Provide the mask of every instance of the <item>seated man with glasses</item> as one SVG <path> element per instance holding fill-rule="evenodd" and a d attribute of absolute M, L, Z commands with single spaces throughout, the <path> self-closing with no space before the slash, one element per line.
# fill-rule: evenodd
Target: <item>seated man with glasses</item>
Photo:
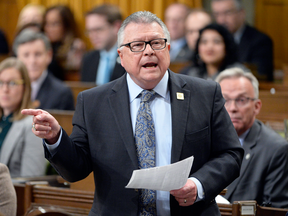
<path fill-rule="evenodd" d="M 131 215 L 212 216 L 221 215 L 214 198 L 239 175 L 243 152 L 235 130 L 224 107 L 224 100 L 218 83 L 174 73 L 168 69 L 170 62 L 170 35 L 166 26 L 156 15 L 146 11 L 139 11 L 126 18 L 118 32 L 118 50 L 122 66 L 128 71 L 122 77 L 106 84 L 82 92 L 78 95 L 77 104 L 73 120 L 73 132 L 69 138 L 65 132 L 59 125 L 56 119 L 48 113 L 42 110 L 22 110 L 23 114 L 34 115 L 34 134 L 45 139 L 44 149 L 46 157 L 61 175 L 67 180 L 71 182 L 83 179 L 93 171 L 95 184 L 95 199 L 89 215 Z M 125 188 L 134 170 L 167 165 L 183 160 L 194 155 L 193 165 L 188 176 L 184 178 L 184 186 L 170 191 L 131 189 Z"/>
<path fill-rule="evenodd" d="M 250 73 L 246 73 L 240 68 L 227 69 L 220 73 L 216 80 L 221 86 L 223 96 L 226 101 L 225 106 L 229 114 L 245 152 L 241 168 L 240 175 L 233 183 L 228 186 L 225 197 L 231 202 L 245 200 L 256 200 L 259 205 L 276 207 L 281 208 L 288 208 L 288 142 L 271 129 L 266 126 L 260 121 L 255 119 L 261 108 L 261 100 L 257 97 L 259 96 L 258 83 L 257 79 Z"/>

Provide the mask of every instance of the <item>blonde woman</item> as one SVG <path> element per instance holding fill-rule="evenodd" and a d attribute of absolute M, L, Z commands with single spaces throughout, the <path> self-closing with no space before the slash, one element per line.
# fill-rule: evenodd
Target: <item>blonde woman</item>
<path fill-rule="evenodd" d="M 33 107 L 30 100 L 31 96 L 31 89 L 30 82 L 27 70 L 24 64 L 18 59 L 11 57 L 1 62 L 0 67 L 0 162 L 6 164 L 10 171 L 11 177 L 23 177 L 44 175 L 46 166 L 46 161 L 44 158 L 42 143 L 41 139 L 34 136 L 31 129 L 32 116 L 29 117 L 22 115 L 20 111 L 25 108 Z"/>

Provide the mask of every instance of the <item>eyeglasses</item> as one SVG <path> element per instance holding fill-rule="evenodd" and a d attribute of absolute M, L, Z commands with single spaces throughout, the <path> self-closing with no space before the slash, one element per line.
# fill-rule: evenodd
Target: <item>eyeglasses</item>
<path fill-rule="evenodd" d="M 129 47 L 132 52 L 141 52 L 145 50 L 146 49 L 146 45 L 149 44 L 153 50 L 160 50 L 165 48 L 166 46 L 167 39 L 163 38 L 158 38 L 160 39 L 154 39 L 150 41 L 135 41 L 125 44 L 124 44 L 119 47 L 125 46 Z"/>
<path fill-rule="evenodd" d="M 247 105 L 247 104 L 250 100 L 252 101 L 256 100 L 256 98 L 244 97 L 238 97 L 240 98 L 232 99 L 228 99 L 224 98 L 225 100 L 225 107 L 229 107 L 230 106 L 232 101 L 235 101 L 235 103 L 238 108 Z"/>
<path fill-rule="evenodd" d="M 0 88 L 3 88 L 4 86 L 4 84 L 6 84 L 8 88 L 15 88 L 16 86 L 24 84 L 24 80 L 23 79 L 19 79 L 17 80 L 13 80 L 5 82 L 5 81 L 0 80 Z"/>
<path fill-rule="evenodd" d="M 231 10 L 227 10 L 222 12 L 214 12 L 213 14 L 215 18 L 222 16 L 226 16 L 225 17 L 234 15 L 235 14 L 240 11 L 235 9 L 229 9 Z"/>

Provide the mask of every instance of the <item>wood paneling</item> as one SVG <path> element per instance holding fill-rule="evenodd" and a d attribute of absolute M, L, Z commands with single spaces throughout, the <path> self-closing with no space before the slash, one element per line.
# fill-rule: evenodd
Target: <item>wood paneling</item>
<path fill-rule="evenodd" d="M 255 27 L 269 35 L 272 39 L 274 44 L 274 60 L 275 66 L 274 64 L 275 69 L 282 69 L 283 65 L 288 63 L 288 15 L 287 17 L 288 11 L 288 0 L 256 0 L 255 23 Z"/>
<path fill-rule="evenodd" d="M 47 7 L 57 4 L 64 4 L 70 7 L 74 14 L 77 23 L 81 32 L 81 38 L 87 43 L 89 48 L 91 48 L 91 45 L 87 37 L 85 37 L 84 32 L 85 25 L 84 24 L 84 13 L 94 7 L 101 4 L 106 3 L 118 5 L 122 11 L 125 18 L 132 13 L 141 10 L 145 10 L 150 11 L 154 13 L 162 19 L 164 18 L 164 11 L 167 6 L 172 3 L 177 2 L 184 3 L 191 7 L 202 7 L 202 1 L 200 0 L 139 0 L 82 0 L 84 1 L 76 0 L 0 0 L 0 26 L 6 33 L 8 41 L 11 46 L 13 40 L 18 17 L 19 13 L 24 6 L 29 3 L 36 3 L 41 4 Z"/>

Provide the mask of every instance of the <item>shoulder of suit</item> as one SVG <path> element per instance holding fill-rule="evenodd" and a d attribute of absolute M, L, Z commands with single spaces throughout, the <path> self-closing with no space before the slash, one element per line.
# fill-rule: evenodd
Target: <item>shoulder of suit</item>
<path fill-rule="evenodd" d="M 259 40 L 259 39 L 272 41 L 270 37 L 266 34 L 260 31 L 254 27 L 250 26 L 251 25 L 246 25 L 244 33 L 244 36 L 246 31 L 247 33 L 247 37 L 248 35 L 249 39 Z M 253 35 L 252 37 L 250 36 Z"/>
<path fill-rule="evenodd" d="M 93 58 L 101 56 L 100 55 L 100 51 L 98 50 L 92 50 L 87 52 L 86 52 L 83 57 L 83 60 Z"/>

